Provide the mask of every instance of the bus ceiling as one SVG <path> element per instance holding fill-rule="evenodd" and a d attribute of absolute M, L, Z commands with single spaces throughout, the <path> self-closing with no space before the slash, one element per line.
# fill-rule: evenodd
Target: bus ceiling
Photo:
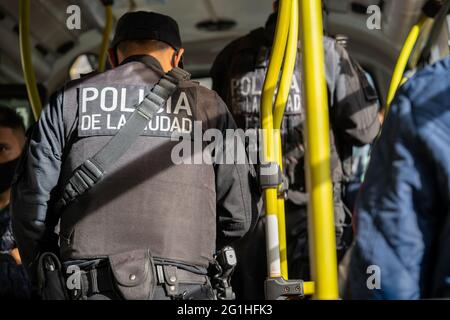
<path fill-rule="evenodd" d="M 76 1 L 64 0 L 55 1 L 31 0 L 30 40 L 31 54 L 37 81 L 45 86 L 49 92 L 53 92 L 68 79 L 70 65 L 83 53 L 99 53 L 105 21 L 104 7 L 101 1 L 81 0 Z M 128 10 L 152 10 L 172 15 L 180 22 L 184 42 L 187 50 L 186 65 L 188 70 L 200 76 L 205 76 L 216 54 L 231 40 L 261 26 L 272 9 L 272 0 L 196 0 L 192 1 L 178 0 L 165 1 L 161 0 L 115 0 L 114 5 L 114 16 L 118 17 Z M 382 95 L 386 97 L 392 72 L 403 43 L 412 25 L 416 23 L 425 0 L 409 0 L 405 1 L 385 0 L 325 0 L 329 13 L 327 17 L 328 30 L 333 34 L 346 34 L 350 36 L 349 49 L 358 60 L 370 70 L 374 70 Z M 19 1 L 13 0 L 0 1 L 0 53 L 0 83 L 23 83 L 19 46 L 18 28 L 19 16 Z M 367 29 L 365 21 L 368 15 L 363 12 L 370 4 L 380 4 L 382 11 L 382 29 L 376 32 Z M 82 17 L 81 29 L 67 29 L 68 8 L 75 3 L 80 8 Z M 217 20 L 234 22 L 225 24 L 226 28 L 219 28 L 212 23 Z"/>

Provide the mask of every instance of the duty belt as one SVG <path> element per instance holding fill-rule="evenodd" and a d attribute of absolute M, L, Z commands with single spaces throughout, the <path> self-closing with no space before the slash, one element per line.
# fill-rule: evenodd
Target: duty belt
<path fill-rule="evenodd" d="M 80 283 L 81 287 L 79 290 L 75 289 L 70 291 L 71 298 L 75 300 L 79 299 L 83 297 L 90 296 L 107 292 L 117 292 L 114 284 L 115 282 L 110 267 L 105 263 L 89 269 L 80 271 Z M 162 286 L 166 291 L 167 296 L 175 299 L 181 296 L 179 289 L 179 285 L 204 285 L 209 283 L 209 278 L 205 275 L 200 275 L 179 268 L 175 266 L 165 265 L 160 265 L 156 264 L 156 273 L 158 286 Z"/>

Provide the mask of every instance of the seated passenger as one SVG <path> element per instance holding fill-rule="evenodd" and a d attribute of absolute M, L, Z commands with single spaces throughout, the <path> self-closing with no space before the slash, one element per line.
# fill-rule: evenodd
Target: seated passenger
<path fill-rule="evenodd" d="M 29 282 L 25 270 L 22 266 L 21 260 L 12 231 L 12 227 L 10 209 L 10 197 L 12 181 L 15 169 L 25 141 L 25 128 L 22 120 L 16 112 L 9 108 L 0 106 L 0 299 L 29 299 L 31 290 Z"/>
<path fill-rule="evenodd" d="M 363 190 L 357 205 L 356 228 L 357 232 L 355 246 L 351 255 L 347 281 L 344 296 L 351 299 L 401 299 L 446 298 L 450 297 L 450 254 L 448 248 L 450 244 L 450 56 L 444 60 L 420 72 L 401 88 L 386 119 L 381 139 L 375 145 Z"/>

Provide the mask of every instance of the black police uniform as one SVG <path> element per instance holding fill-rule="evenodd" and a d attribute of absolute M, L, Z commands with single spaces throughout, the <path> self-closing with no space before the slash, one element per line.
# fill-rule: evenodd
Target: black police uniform
<path fill-rule="evenodd" d="M 205 272 L 216 250 L 216 240 L 220 247 L 240 238 L 248 231 L 255 216 L 250 183 L 254 176 L 249 165 L 174 164 L 171 159 L 171 152 L 178 141 L 172 141 L 171 134 L 177 131 L 192 132 L 197 121 L 203 124 L 203 131 L 214 127 L 225 134 L 225 130 L 237 128 L 226 106 L 217 94 L 191 81 L 182 81 L 165 108 L 153 118 L 144 132 L 117 163 L 110 170 L 105 179 L 66 208 L 54 208 L 74 170 L 100 150 L 125 124 L 134 107 L 164 75 L 158 60 L 150 56 L 133 56 L 124 61 L 118 68 L 69 83 L 53 97 L 43 113 L 28 142 L 13 188 L 12 204 L 14 229 L 23 260 L 36 281 L 35 267 L 39 254 L 55 246 L 55 240 L 51 240 L 55 226 L 60 222 L 59 239 L 61 260 L 67 264 L 80 266 L 90 278 L 83 280 L 90 284 L 94 278 L 100 282 L 79 298 L 117 298 L 117 292 L 104 283 L 111 274 L 104 262 L 106 258 L 129 253 L 138 272 L 127 274 L 125 281 L 139 281 L 140 269 L 143 273 L 148 248 L 157 264 L 165 267 L 158 268 L 155 281 L 160 285 L 155 294 L 154 299 L 166 298 L 168 287 L 177 286 L 177 298 L 211 299 L 211 290 Z M 124 274 L 114 274 L 114 278 L 121 278 Z"/>
<path fill-rule="evenodd" d="M 376 94 L 366 83 L 364 76 L 352 62 L 346 50 L 330 38 L 325 37 L 324 43 L 326 58 L 326 76 L 330 105 L 331 137 L 331 164 L 334 187 L 334 207 L 337 244 L 341 254 L 345 251 L 345 226 L 350 224 L 350 220 L 345 210 L 342 200 L 343 184 L 351 172 L 352 146 L 370 144 L 378 134 L 380 125 L 377 114 Z M 258 29 L 228 45 L 218 56 L 212 68 L 213 87 L 228 105 L 239 127 L 247 129 L 260 127 L 259 111 L 261 95 L 274 37 L 277 16 L 275 12 L 270 16 L 265 28 Z M 289 181 L 288 201 L 286 202 L 289 272 L 291 278 L 309 279 L 307 234 L 307 212 L 306 207 L 308 198 L 306 192 L 304 162 L 305 151 L 304 138 L 305 109 L 303 103 L 302 68 L 301 51 L 297 50 L 299 55 L 282 126 L 282 137 L 285 174 Z M 265 273 L 264 251 L 263 246 L 264 221 L 260 221 L 257 230 L 240 243 L 238 253 L 241 268 L 236 272 L 235 285 L 237 289 L 238 298 L 263 298 L 263 285 Z"/>

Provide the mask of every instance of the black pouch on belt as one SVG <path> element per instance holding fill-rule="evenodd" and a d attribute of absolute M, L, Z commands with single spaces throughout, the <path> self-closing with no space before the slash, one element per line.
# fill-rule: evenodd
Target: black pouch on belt
<path fill-rule="evenodd" d="M 141 250 L 137 250 L 115 255 L 109 256 L 109 261 L 113 277 L 115 281 L 115 286 L 125 300 L 152 300 L 156 287 L 155 268 L 153 258 L 149 250 L 145 249 Z"/>
<path fill-rule="evenodd" d="M 69 300 L 65 279 L 63 275 L 63 270 L 59 258 L 55 254 L 51 253 L 44 253 L 39 257 L 38 268 L 38 284 L 41 297 L 44 300 Z"/>

